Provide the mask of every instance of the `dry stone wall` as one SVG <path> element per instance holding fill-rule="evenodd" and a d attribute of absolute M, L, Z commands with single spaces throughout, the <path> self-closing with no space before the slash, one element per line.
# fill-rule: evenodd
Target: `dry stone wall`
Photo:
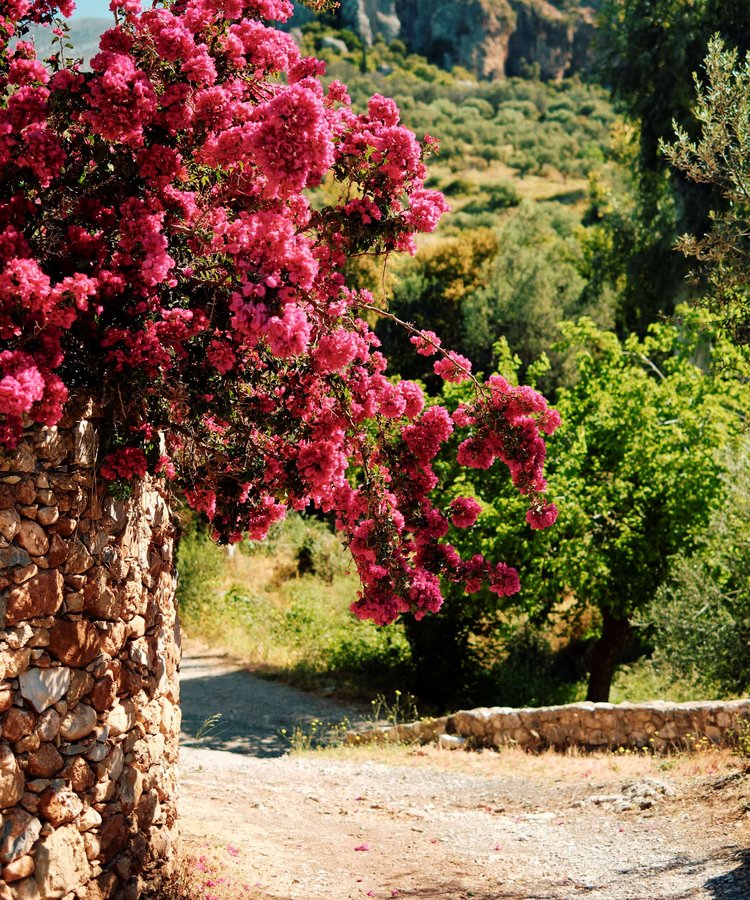
<path fill-rule="evenodd" d="M 56 428 L 29 427 L 17 449 L 0 455 L 0 868 L 0 900 L 94 900 L 143 897 L 169 873 L 175 836 L 175 769 L 180 718 L 177 679 L 178 649 L 173 570 L 173 527 L 166 501 L 154 486 L 144 481 L 122 502 L 107 496 L 95 479 L 98 409 L 90 402 L 70 406 L 70 415 Z"/>
<path fill-rule="evenodd" d="M 514 745 L 530 749 L 580 747 L 591 749 L 648 747 L 658 751 L 675 747 L 690 748 L 703 739 L 717 745 L 732 745 L 750 719 L 750 699 L 724 702 L 667 703 L 658 701 L 640 704 L 582 703 L 558 706 L 522 709 L 500 708 L 481 708 L 458 712 L 449 716 L 348 735 L 350 741 L 380 740 L 413 743 L 439 742 L 448 747 L 469 744 L 480 747 L 500 747 Z"/>

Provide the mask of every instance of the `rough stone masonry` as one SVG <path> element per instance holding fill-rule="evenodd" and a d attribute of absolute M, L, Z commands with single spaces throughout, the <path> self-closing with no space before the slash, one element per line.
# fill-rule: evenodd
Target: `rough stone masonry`
<path fill-rule="evenodd" d="M 558 706 L 516 709 L 503 707 L 483 708 L 457 712 L 452 715 L 346 734 L 350 743 L 374 741 L 413 743 L 438 743 L 448 748 L 517 746 L 531 750 L 550 748 L 563 749 L 574 746 L 591 750 L 627 748 L 647 749 L 658 752 L 699 747 L 708 743 L 719 746 L 731 746 L 750 729 L 750 699 L 731 701 L 705 701 L 686 703 L 655 701 L 640 704 L 624 703 L 618 704 L 585 702 Z"/>
<path fill-rule="evenodd" d="M 174 531 L 166 501 L 155 486 L 145 481 L 121 501 L 109 497 L 95 476 L 99 412 L 94 403 L 79 403 L 56 428 L 28 427 L 16 451 L 0 453 L 0 878 L 0 900 L 136 898 L 148 893 L 169 873 L 176 833 L 175 774 L 180 717 L 178 702 L 178 647 L 173 568 Z"/>

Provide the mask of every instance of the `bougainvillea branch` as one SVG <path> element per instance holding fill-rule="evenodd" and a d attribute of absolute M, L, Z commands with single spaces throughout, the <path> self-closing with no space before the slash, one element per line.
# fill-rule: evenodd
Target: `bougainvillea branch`
<path fill-rule="evenodd" d="M 409 611 L 420 617 L 441 607 L 441 577 L 505 594 L 519 590 L 515 570 L 477 557 L 463 561 L 445 539 L 451 527 L 470 527 L 480 509 L 463 497 L 442 511 L 429 500 L 438 482 L 431 463 L 456 427 L 468 429 L 458 460 L 469 467 L 505 462 L 516 485 L 530 500 L 529 522 L 534 528 L 552 524 L 556 510 L 544 501 L 544 432 L 551 433 L 559 419 L 538 393 L 494 379 L 477 386 L 475 402 L 454 412 L 428 405 L 417 383 L 389 380 L 376 337 L 362 318 L 373 302 L 369 293 L 348 290 L 343 275 L 348 258 L 365 253 L 414 252 L 415 233 L 433 230 L 447 206 L 441 194 L 423 187 L 432 139 L 421 143 L 402 125 L 394 102 L 376 94 L 363 114 L 353 112 L 345 87 L 336 81 L 324 89 L 322 62 L 301 56 L 294 39 L 270 25 L 292 15 L 288 0 L 170 0 L 143 12 L 137 0 L 112 0 L 116 25 L 104 34 L 88 73 L 59 54 L 42 63 L 25 37 L 29 23 L 54 24 L 54 15 L 72 13 L 70 0 L 10 0 L 0 21 L 0 443 L 11 450 L 26 423 L 58 423 L 71 391 L 97 394 L 111 418 L 100 470 L 104 480 L 126 482 L 149 473 L 164 478 L 212 523 L 217 539 L 261 538 L 288 510 L 314 505 L 334 517 L 354 556 L 363 587 L 354 612 L 384 624 Z M 327 178 L 340 185 L 340 201 L 314 211 L 304 193 Z M 469 362 L 442 350 L 434 371 L 453 382 L 470 375 Z M 413 333 L 417 352 L 430 353 L 440 344 L 434 334 Z"/>

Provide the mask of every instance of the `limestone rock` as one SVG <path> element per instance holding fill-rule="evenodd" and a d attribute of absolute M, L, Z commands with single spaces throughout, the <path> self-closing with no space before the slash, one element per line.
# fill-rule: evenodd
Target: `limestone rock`
<path fill-rule="evenodd" d="M 50 568 L 59 566 L 67 559 L 68 551 L 68 544 L 63 540 L 59 534 L 56 533 L 51 536 L 49 550 L 47 554 L 47 560 Z"/>
<path fill-rule="evenodd" d="M 59 619 L 51 630 L 48 651 L 65 665 L 80 668 L 85 666 L 95 658 L 100 651 L 99 631 L 88 620 L 71 621 L 64 619 Z"/>
<path fill-rule="evenodd" d="M 85 851 L 88 860 L 91 861 L 97 860 L 101 852 L 101 839 L 96 833 L 86 832 L 83 835 L 83 839 Z"/>
<path fill-rule="evenodd" d="M 102 822 L 102 816 L 92 807 L 88 807 L 82 814 L 77 825 L 79 832 L 86 832 L 98 827 Z"/>
<path fill-rule="evenodd" d="M 47 900 L 47 897 L 41 897 L 36 879 L 30 877 L 18 882 L 14 885 L 14 892 L 15 900 Z"/>
<path fill-rule="evenodd" d="M 7 864 L 29 853 L 37 840 L 41 830 L 41 824 L 38 818 L 18 808 L 14 808 L 3 814 L 3 824 L 0 833 L 0 862 Z"/>
<path fill-rule="evenodd" d="M 0 678 L 5 679 L 15 678 L 28 667 L 32 651 L 30 648 L 23 648 L 13 652 L 0 652 Z"/>
<path fill-rule="evenodd" d="M 87 548 L 80 540 L 76 540 L 69 549 L 67 559 L 65 566 L 65 575 L 72 575 L 82 574 L 88 571 L 93 564 L 93 559 Z"/>
<path fill-rule="evenodd" d="M 30 562 L 28 565 L 20 566 L 15 567 L 10 573 L 11 580 L 16 584 L 22 584 L 38 574 L 38 566 Z"/>
<path fill-rule="evenodd" d="M 107 672 L 102 678 L 97 679 L 91 692 L 90 699 L 91 704 L 97 711 L 102 712 L 110 708 L 114 704 L 117 694 L 117 685 L 114 676 L 111 672 Z"/>
<path fill-rule="evenodd" d="M 5 882 L 11 883 L 28 877 L 32 875 L 34 871 L 34 859 L 30 856 L 22 856 L 2 868 L 2 877 Z"/>
<path fill-rule="evenodd" d="M 8 741 L 13 743 L 30 734 L 34 728 L 35 718 L 32 712 L 16 707 L 12 707 L 8 712 L 4 718 L 2 724 L 2 736 Z"/>
<path fill-rule="evenodd" d="M 25 781 L 24 776 L 12 751 L 7 744 L 0 743 L 0 808 L 4 809 L 17 803 L 23 795 Z"/>
<path fill-rule="evenodd" d="M 64 537 L 70 537 L 75 533 L 77 525 L 76 519 L 67 516 L 58 520 L 57 529 L 57 533 Z"/>
<path fill-rule="evenodd" d="M 53 741 L 60 731 L 61 718 L 58 712 L 53 708 L 49 708 L 39 716 L 36 725 L 35 730 L 42 741 L 47 742 Z"/>
<path fill-rule="evenodd" d="M 61 733 L 64 739 L 70 741 L 76 741 L 90 734 L 97 722 L 97 715 L 95 710 L 91 707 L 80 702 L 75 708 L 66 715 L 61 724 Z"/>
<path fill-rule="evenodd" d="M 0 510 L 0 533 L 6 540 L 11 541 L 17 534 L 20 529 L 21 523 L 21 517 L 13 508 Z"/>
<path fill-rule="evenodd" d="M 45 554 L 49 547 L 49 540 L 43 527 L 33 520 L 27 519 L 22 519 L 16 538 L 17 543 L 27 551 L 32 556 L 41 556 Z"/>
<path fill-rule="evenodd" d="M 43 669 L 33 668 L 21 673 L 19 677 L 21 694 L 40 713 L 59 701 L 64 695 L 70 684 L 71 676 L 70 669 L 62 667 Z"/>
<path fill-rule="evenodd" d="M 56 612 L 62 603 L 64 582 L 62 573 L 55 569 L 40 570 L 37 575 L 10 591 L 7 600 L 5 619 L 6 626 L 28 619 L 52 615 Z"/>
<path fill-rule="evenodd" d="M 127 638 L 128 630 L 127 625 L 122 621 L 116 621 L 112 622 L 100 623 L 101 629 L 99 633 L 99 639 L 101 643 L 101 651 L 112 656 L 116 655 L 123 646 Z"/>
<path fill-rule="evenodd" d="M 56 748 L 53 743 L 42 743 L 38 750 L 30 755 L 27 765 L 27 772 L 32 775 L 44 778 L 48 778 L 60 771 L 64 764 L 63 758 Z"/>
<path fill-rule="evenodd" d="M 71 684 L 66 695 L 66 701 L 69 707 L 72 707 L 89 694 L 94 684 L 94 678 L 88 671 L 81 669 L 73 669 L 71 672 Z"/>
<path fill-rule="evenodd" d="M 136 717 L 132 701 L 125 701 L 121 704 L 118 704 L 112 708 L 107 717 L 106 722 L 109 726 L 111 736 L 115 737 L 131 729 L 136 722 Z"/>
<path fill-rule="evenodd" d="M 121 608 L 120 599 L 106 580 L 106 573 L 100 570 L 96 575 L 88 580 L 83 590 L 84 600 L 84 610 L 100 619 L 117 619 Z"/>
<path fill-rule="evenodd" d="M 74 431 L 74 444 L 73 459 L 75 464 L 84 467 L 91 467 L 95 464 L 98 445 L 98 441 L 95 429 L 91 421 L 85 420 L 78 423 Z"/>
<path fill-rule="evenodd" d="M 72 789 L 78 792 L 82 793 L 95 784 L 96 780 L 95 776 L 91 768 L 83 758 L 79 757 L 75 757 L 60 773 L 60 777 L 70 782 Z"/>
<path fill-rule="evenodd" d="M 39 814 L 56 827 L 73 821 L 83 811 L 83 803 L 76 793 L 64 786 L 64 782 L 57 783 L 43 793 L 39 800 Z"/>
<path fill-rule="evenodd" d="M 396 9 L 396 0 L 342 0 L 339 14 L 343 23 L 357 32 L 368 45 L 372 45 L 374 37 L 381 36 L 389 43 L 400 34 L 401 26 Z"/>
<path fill-rule="evenodd" d="M 127 816 L 133 811 L 140 801 L 143 791 L 143 776 L 141 772 L 134 768 L 128 766 L 123 772 L 118 781 L 118 793 L 123 813 Z"/>
<path fill-rule="evenodd" d="M 356 31 L 368 46 L 379 36 L 388 42 L 399 36 L 411 51 L 426 55 L 432 62 L 449 69 L 459 64 L 481 78 L 498 79 L 536 69 L 542 79 L 557 80 L 587 68 L 590 62 L 590 45 L 593 32 L 593 18 L 589 5 L 572 6 L 564 12 L 547 0 L 342 0 L 337 15 L 340 24 Z M 307 19 L 298 6 L 293 25 L 299 25 Z"/>
<path fill-rule="evenodd" d="M 116 814 L 105 821 L 102 826 L 100 832 L 101 847 L 99 857 L 103 863 L 109 862 L 125 847 L 128 837 L 128 827 L 126 819 L 121 814 Z"/>
<path fill-rule="evenodd" d="M 14 743 L 13 747 L 15 754 L 20 754 L 38 751 L 41 742 L 39 736 L 35 732 L 25 737 Z"/>
<path fill-rule="evenodd" d="M 0 548 L 0 568 L 7 569 L 16 566 L 25 566 L 29 564 L 31 559 L 27 551 L 14 545 Z"/>
<path fill-rule="evenodd" d="M 37 521 L 42 527 L 47 527 L 57 522 L 59 518 L 59 510 L 55 507 L 41 507 L 37 512 Z"/>
<path fill-rule="evenodd" d="M 48 900 L 64 897 L 70 892 L 86 883 L 90 877 L 90 869 L 83 842 L 77 828 L 72 825 L 65 825 L 55 830 L 40 841 L 34 853 L 35 861 L 35 877 L 41 896 Z"/>
<path fill-rule="evenodd" d="M 100 779 L 108 777 L 113 781 L 117 781 L 122 773 L 124 765 L 124 754 L 122 745 L 119 744 L 112 748 L 105 759 L 97 767 L 97 774 Z"/>

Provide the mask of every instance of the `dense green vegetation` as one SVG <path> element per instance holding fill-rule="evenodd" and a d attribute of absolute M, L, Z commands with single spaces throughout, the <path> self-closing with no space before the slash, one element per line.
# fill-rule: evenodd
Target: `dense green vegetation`
<path fill-rule="evenodd" d="M 562 512 L 554 529 L 531 532 L 504 472 L 454 472 L 452 495 L 476 495 L 484 509 L 476 528 L 450 536 L 462 550 L 475 549 L 518 566 L 523 590 L 516 598 L 450 593 L 441 615 L 380 630 L 354 621 L 346 611 L 357 589 L 326 522 L 296 514 L 261 548 L 243 547 L 230 558 L 191 526 L 180 549 L 181 601 L 187 629 L 224 642 L 259 667 L 313 684 L 371 696 L 380 690 L 412 690 L 430 707 L 539 704 L 583 699 L 693 698 L 741 693 L 750 686 L 750 508 L 747 362 L 738 346 L 749 341 L 747 161 L 750 157 L 750 69 L 716 43 L 695 124 L 689 111 L 697 102 L 689 68 L 699 69 L 714 31 L 744 50 L 750 36 L 740 3 L 605 0 L 600 11 L 604 77 L 619 106 L 613 107 L 603 86 L 572 80 L 555 85 L 517 79 L 481 84 L 462 71 L 444 72 L 409 52 L 399 40 L 365 49 L 357 36 L 315 21 L 303 27 L 306 50 L 328 60 L 330 76 L 346 82 L 358 109 L 374 91 L 395 97 L 410 128 L 440 136 L 442 151 L 430 171 L 454 209 L 414 259 L 389 263 L 364 258 L 350 276 L 373 290 L 398 317 L 439 333 L 482 371 L 537 385 L 556 403 L 565 423 L 549 445 L 549 487 Z M 454 407 L 466 393 L 464 387 L 442 386 L 399 328 L 385 320 L 378 328 L 395 377 L 420 378 L 438 401 Z M 687 228 L 695 236 L 681 243 L 703 266 L 691 282 L 674 239 Z M 677 305 L 709 295 L 708 316 Z M 673 118 L 681 128 L 673 151 L 659 151 L 659 140 L 674 140 Z"/>

